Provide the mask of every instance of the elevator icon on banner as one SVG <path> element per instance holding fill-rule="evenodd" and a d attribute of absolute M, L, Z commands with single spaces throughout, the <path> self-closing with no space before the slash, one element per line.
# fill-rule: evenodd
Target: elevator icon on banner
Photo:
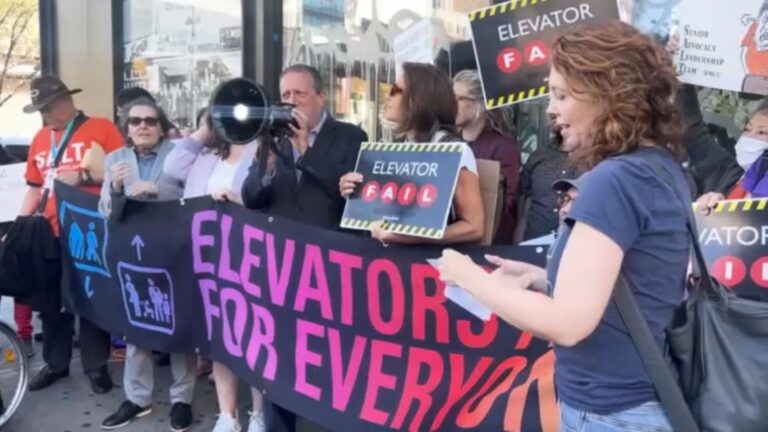
<path fill-rule="evenodd" d="M 173 290 L 173 282 L 169 272 L 164 269 L 140 266 L 124 262 L 120 262 L 117 267 L 125 310 L 129 321 L 134 327 L 170 335 L 174 335 L 175 325 L 175 312 Z"/>
<path fill-rule="evenodd" d="M 61 226 L 61 236 L 66 238 L 69 253 L 77 269 L 84 272 L 110 277 L 106 254 L 108 239 L 106 220 L 100 213 L 73 205 L 67 202 L 63 202 L 59 210 L 59 215 Z"/>

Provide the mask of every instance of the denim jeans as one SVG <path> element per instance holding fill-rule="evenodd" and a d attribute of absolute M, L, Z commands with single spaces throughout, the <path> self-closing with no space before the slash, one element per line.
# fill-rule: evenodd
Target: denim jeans
<path fill-rule="evenodd" d="M 560 406 L 561 417 L 560 432 L 674 432 L 659 402 L 649 402 L 633 408 L 607 415 L 594 414 L 570 407 L 561 401 Z"/>

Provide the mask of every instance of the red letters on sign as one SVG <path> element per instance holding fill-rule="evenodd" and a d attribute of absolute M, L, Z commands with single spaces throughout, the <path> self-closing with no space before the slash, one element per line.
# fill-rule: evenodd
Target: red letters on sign
<path fill-rule="evenodd" d="M 382 187 L 381 194 L 381 199 L 382 203 L 386 204 L 390 204 L 396 199 L 398 192 L 398 185 L 393 182 L 388 182 Z"/>
<path fill-rule="evenodd" d="M 518 71 L 522 65 L 522 59 L 520 51 L 515 48 L 506 48 L 501 51 L 497 57 L 497 64 L 500 70 L 505 73 L 509 74 L 514 73 Z"/>
<path fill-rule="evenodd" d="M 401 187 L 398 196 L 398 203 L 402 206 L 408 206 L 413 203 L 416 197 L 417 193 L 416 186 L 412 183 L 407 183 Z"/>
<path fill-rule="evenodd" d="M 362 194 L 361 196 L 364 201 L 371 202 L 375 200 L 379 196 L 380 188 L 379 183 L 375 181 L 369 181 L 364 185 Z"/>
<path fill-rule="evenodd" d="M 526 45 L 522 53 L 520 50 L 511 47 L 503 49 L 497 56 L 497 66 L 503 73 L 510 74 L 516 73 L 525 64 L 535 67 L 547 65 L 549 63 L 550 51 L 549 47 L 543 40 L 535 40 Z"/>
<path fill-rule="evenodd" d="M 370 181 L 363 186 L 361 197 L 365 202 L 372 202 L 378 199 L 384 204 L 391 204 L 396 202 L 403 207 L 407 207 L 415 203 L 421 207 L 426 208 L 435 204 L 438 194 L 436 186 L 432 184 L 425 184 L 419 188 L 413 183 L 407 183 L 401 186 L 393 182 L 389 182 L 381 186 L 375 181 Z"/>

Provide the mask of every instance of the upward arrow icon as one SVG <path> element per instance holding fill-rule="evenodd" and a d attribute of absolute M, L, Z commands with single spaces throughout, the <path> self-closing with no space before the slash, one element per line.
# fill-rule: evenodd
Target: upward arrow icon
<path fill-rule="evenodd" d="M 131 246 L 135 246 L 136 250 L 138 261 L 142 261 L 141 254 L 141 250 L 145 245 L 142 239 L 139 235 L 135 235 L 131 243 Z"/>

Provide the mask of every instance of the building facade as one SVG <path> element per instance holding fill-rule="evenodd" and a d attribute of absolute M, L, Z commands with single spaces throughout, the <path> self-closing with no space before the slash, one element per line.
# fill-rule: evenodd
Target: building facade
<path fill-rule="evenodd" d="M 50 24 L 43 28 L 43 61 L 46 71 L 57 73 L 71 86 L 85 89 L 78 99 L 79 105 L 93 115 L 113 116 L 113 95 L 122 88 L 140 86 L 149 90 L 167 110 L 171 118 L 181 126 L 192 125 L 197 110 L 205 106 L 217 84 L 233 77 L 244 76 L 264 84 L 272 96 L 276 94 L 279 72 L 283 67 L 296 63 L 306 63 L 317 67 L 323 75 L 329 97 L 329 109 L 334 116 L 361 126 L 373 137 L 388 137 L 379 119 L 388 91 L 396 76 L 394 45 L 396 36 L 418 22 L 430 26 L 435 57 L 452 73 L 473 62 L 467 12 L 501 2 L 489 0 L 39 0 Z M 643 29 L 662 36 L 674 19 L 674 6 L 679 0 L 618 0 L 625 15 Z M 544 112 L 545 99 L 515 106 L 512 110 L 523 152 L 528 153 L 548 138 Z"/>

